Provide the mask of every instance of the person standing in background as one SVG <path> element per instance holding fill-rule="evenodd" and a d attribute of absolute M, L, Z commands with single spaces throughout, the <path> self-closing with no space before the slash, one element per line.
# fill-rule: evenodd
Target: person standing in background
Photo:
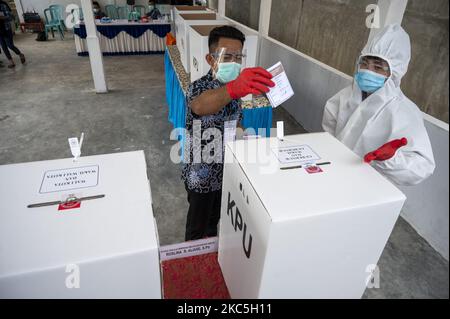
<path fill-rule="evenodd" d="M 10 53 L 9 49 L 11 50 L 19 56 L 22 64 L 26 62 L 24 54 L 14 45 L 13 39 L 13 35 L 11 25 L 11 21 L 13 21 L 12 11 L 8 4 L 4 1 L 0 0 L 0 45 L 6 56 L 9 61 L 8 68 L 14 68 L 15 64 Z"/>
<path fill-rule="evenodd" d="M 96 1 L 93 1 L 92 6 L 93 4 L 93 8 L 94 18 L 97 19 L 101 19 L 106 16 L 101 10 L 100 4 Z"/>

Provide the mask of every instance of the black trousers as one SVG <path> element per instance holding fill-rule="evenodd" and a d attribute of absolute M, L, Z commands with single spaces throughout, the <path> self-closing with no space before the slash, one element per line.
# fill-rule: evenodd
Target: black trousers
<path fill-rule="evenodd" d="M 220 218 L 221 202 L 222 190 L 208 193 L 199 193 L 189 190 L 186 186 L 187 196 L 189 204 L 189 208 L 187 217 L 185 239 L 187 241 L 217 236 L 217 226 Z"/>
<path fill-rule="evenodd" d="M 12 60 L 12 57 L 9 50 L 10 49 L 19 56 L 21 54 L 20 50 L 14 45 L 13 38 L 13 34 L 11 30 L 9 30 L 0 33 L 0 45 L 6 56 L 8 60 Z"/>

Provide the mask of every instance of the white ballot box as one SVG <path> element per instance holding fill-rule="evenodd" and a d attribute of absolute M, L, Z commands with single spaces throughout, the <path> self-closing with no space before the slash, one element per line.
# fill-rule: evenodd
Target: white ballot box
<path fill-rule="evenodd" d="M 140 151 L 78 158 L 76 162 L 71 159 L 65 159 L 0 166 L 0 298 L 161 298 L 161 284 L 158 240 L 151 202 L 150 184 L 147 178 L 144 153 Z M 79 202 L 59 204 L 50 202 L 64 201 L 69 197 L 81 198 Z M 35 204 L 39 207 L 27 207 Z"/>
<path fill-rule="evenodd" d="M 208 73 L 210 69 L 205 57 L 209 53 L 208 40 L 210 32 L 218 25 L 213 25 L 191 25 L 189 34 L 190 52 L 190 65 L 191 83 L 199 79 Z M 246 28 L 240 26 L 232 25 L 236 28 L 243 32 L 246 38 L 244 49 L 246 53 L 245 65 L 243 65 L 244 68 L 255 67 L 257 62 L 258 42 L 258 33 Z"/>
<path fill-rule="evenodd" d="M 216 25 L 216 26 L 229 24 L 227 20 L 216 19 L 219 17 L 214 13 L 210 13 L 194 14 L 191 13 L 187 14 L 179 14 L 176 27 L 176 38 L 177 44 L 180 54 L 180 58 L 183 66 L 188 74 L 190 71 L 190 42 L 189 33 L 193 31 L 191 31 L 190 26 L 197 25 Z"/>
<path fill-rule="evenodd" d="M 371 271 L 376 270 L 376 265 L 391 233 L 406 197 L 392 184 L 374 169 L 328 133 L 318 133 L 288 136 L 281 142 L 275 138 L 232 142 L 226 145 L 224 176 L 219 241 L 219 262 L 231 298 L 361 298 L 368 282 L 373 284 Z M 326 165 L 310 166 L 311 163 L 320 164 L 330 163 Z"/>

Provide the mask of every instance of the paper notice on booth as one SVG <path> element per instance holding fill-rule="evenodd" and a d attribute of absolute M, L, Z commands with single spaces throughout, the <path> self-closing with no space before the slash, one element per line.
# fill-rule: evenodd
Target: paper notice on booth
<path fill-rule="evenodd" d="M 46 171 L 44 175 L 39 193 L 43 194 L 44 193 L 58 192 L 70 190 L 94 187 L 98 185 L 99 171 L 99 165 L 94 165 L 92 166 L 79 167 L 73 168 L 56 170 Z"/>
<path fill-rule="evenodd" d="M 182 258 L 190 257 L 209 253 L 213 253 L 218 251 L 218 237 L 213 237 L 209 238 L 203 239 L 176 244 L 164 246 L 160 248 L 160 260 L 163 261 Z"/>
<path fill-rule="evenodd" d="M 286 101 L 294 95 L 294 93 L 285 71 L 283 65 L 279 62 L 267 70 L 269 72 L 273 75 L 272 81 L 275 83 L 275 87 L 271 88 L 269 92 L 266 94 L 273 108 L 277 107 Z"/>
<path fill-rule="evenodd" d="M 281 164 L 286 164 L 301 163 L 299 164 L 313 163 L 321 159 L 319 155 L 308 145 L 296 145 L 292 146 L 274 148 L 273 151 Z"/>

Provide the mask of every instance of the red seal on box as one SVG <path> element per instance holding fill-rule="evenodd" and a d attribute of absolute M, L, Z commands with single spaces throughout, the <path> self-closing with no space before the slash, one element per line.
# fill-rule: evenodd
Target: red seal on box
<path fill-rule="evenodd" d="M 308 166 L 305 168 L 306 172 L 308 172 L 310 174 L 322 173 L 323 171 L 319 166 L 311 165 L 312 166 Z"/>
<path fill-rule="evenodd" d="M 79 201 L 70 201 L 65 203 L 59 204 L 58 209 L 58 211 L 67 210 L 73 209 L 80 208 L 81 204 L 81 202 Z"/>

